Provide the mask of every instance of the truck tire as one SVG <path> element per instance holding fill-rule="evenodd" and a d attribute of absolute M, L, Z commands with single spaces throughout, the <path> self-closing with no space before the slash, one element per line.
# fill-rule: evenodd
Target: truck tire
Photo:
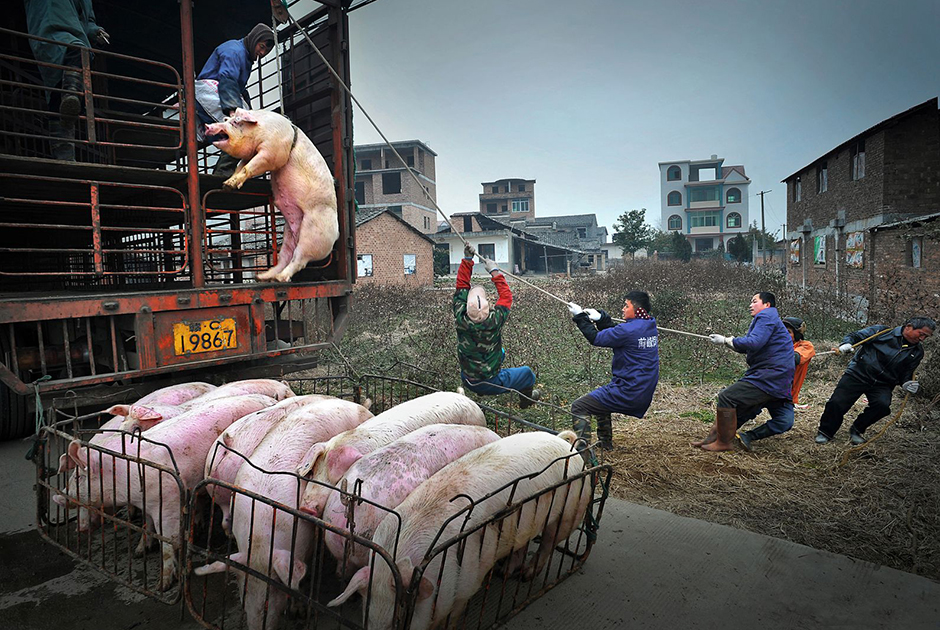
<path fill-rule="evenodd" d="M 35 427 L 33 418 L 27 411 L 26 397 L 16 394 L 6 387 L 0 384 L 0 442 L 26 436 L 33 432 Z"/>

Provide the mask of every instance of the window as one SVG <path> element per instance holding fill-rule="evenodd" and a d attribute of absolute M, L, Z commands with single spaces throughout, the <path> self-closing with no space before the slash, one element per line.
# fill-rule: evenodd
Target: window
<path fill-rule="evenodd" d="M 390 165 L 389 160 L 385 160 L 384 165 L 384 166 L 386 169 L 389 168 Z"/>
<path fill-rule="evenodd" d="M 517 192 L 524 192 L 526 191 L 525 184 L 519 184 L 517 187 Z"/>
<path fill-rule="evenodd" d="M 497 186 L 493 186 L 491 189 L 491 193 L 493 194 L 497 194 L 499 191 L 499 187 Z"/>
<path fill-rule="evenodd" d="M 851 149 L 851 179 L 856 180 L 864 178 L 865 174 L 865 145 L 864 140 L 859 140 Z"/>
<path fill-rule="evenodd" d="M 430 229 L 430 221 L 428 217 L 423 217 L 423 228 L 426 230 Z"/>
<path fill-rule="evenodd" d="M 504 204 L 502 205 L 501 206 L 501 213 L 507 213 L 508 211 L 508 206 Z"/>
<path fill-rule="evenodd" d="M 913 237 L 910 241 L 910 263 L 913 268 L 922 268 L 923 242 L 923 237 Z"/>
<path fill-rule="evenodd" d="M 578 229 L 577 227 L 578 237 L 581 238 L 586 238 L 586 228 L 583 228 L 579 227 Z"/>
<path fill-rule="evenodd" d="M 372 255 L 368 254 L 357 254 L 357 271 L 358 277 L 369 277 L 373 276 L 373 264 Z"/>
<path fill-rule="evenodd" d="M 690 226 L 691 228 L 704 227 L 717 227 L 720 220 L 720 211 L 707 211 L 705 212 L 693 212 L 689 214 Z"/>
<path fill-rule="evenodd" d="M 793 199 L 795 203 L 801 201 L 802 191 L 801 180 L 801 176 L 796 176 L 794 181 L 793 192 Z"/>
<path fill-rule="evenodd" d="M 487 214 L 495 214 L 497 211 L 497 204 L 495 203 L 488 203 L 486 206 L 486 210 Z"/>
<path fill-rule="evenodd" d="M 727 228 L 740 228 L 742 225 L 742 218 L 740 214 L 736 212 L 732 212 L 727 215 Z"/>
<path fill-rule="evenodd" d="M 483 257 L 491 260 L 495 260 L 495 244 L 480 244 L 477 248 L 478 254 Z"/>
<path fill-rule="evenodd" d="M 510 187 L 508 184 L 504 187 L 503 192 L 506 193 L 510 192 Z"/>
<path fill-rule="evenodd" d="M 416 275 L 416 254 L 404 254 L 403 257 L 404 271 L 404 275 Z"/>
<path fill-rule="evenodd" d="M 372 168 L 372 163 L 371 159 L 364 159 L 362 160 L 361 161 L 361 170 L 371 170 Z"/>
<path fill-rule="evenodd" d="M 512 212 L 529 212 L 529 203 L 528 199 L 523 199 L 519 200 L 512 200 Z"/>
<path fill-rule="evenodd" d="M 397 194 L 401 192 L 401 180 L 400 173 L 396 172 L 394 173 L 383 173 L 382 177 L 383 187 L 383 194 Z"/>
<path fill-rule="evenodd" d="M 682 203 L 682 197 L 680 192 L 676 191 L 673 191 L 668 194 L 667 199 L 667 204 L 670 206 L 680 206 Z"/>
<path fill-rule="evenodd" d="M 680 215 L 673 215 L 668 218 L 667 225 L 667 230 L 682 230 L 682 221 Z"/>
<path fill-rule="evenodd" d="M 822 161 L 817 167 L 817 193 L 822 193 L 827 191 L 828 185 L 828 176 L 827 163 Z"/>
<path fill-rule="evenodd" d="M 734 187 L 728 189 L 726 197 L 728 203 L 741 203 L 741 192 L 738 188 Z"/>
<path fill-rule="evenodd" d="M 711 251 L 714 247 L 714 243 L 712 238 L 695 238 L 695 251 L 698 252 Z"/>
<path fill-rule="evenodd" d="M 463 216 L 463 232 L 473 232 L 472 216 Z"/>
<path fill-rule="evenodd" d="M 414 165 L 414 155 L 410 155 L 406 157 L 406 162 L 409 167 L 413 167 Z"/>
<path fill-rule="evenodd" d="M 676 166 L 670 166 L 667 170 L 667 181 L 676 181 L 681 179 L 681 171 L 680 167 Z"/>
<path fill-rule="evenodd" d="M 365 204 L 364 183 L 360 181 L 355 183 L 355 200 L 357 204 L 361 205 Z"/>
<path fill-rule="evenodd" d="M 714 186 L 707 186 L 701 187 L 692 188 L 690 194 L 690 202 L 699 202 L 718 201 L 718 188 Z"/>

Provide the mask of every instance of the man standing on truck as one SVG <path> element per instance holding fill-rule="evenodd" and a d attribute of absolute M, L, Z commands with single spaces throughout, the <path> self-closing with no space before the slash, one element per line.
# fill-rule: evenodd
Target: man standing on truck
<path fill-rule="evenodd" d="M 273 31 L 269 26 L 259 23 L 244 38 L 229 40 L 218 46 L 210 56 L 197 78 L 195 86 L 196 94 L 196 112 L 201 124 L 197 128 L 197 140 L 210 142 L 214 139 L 205 137 L 204 126 L 216 122 L 220 122 L 237 108 L 250 109 L 250 98 L 246 89 L 252 65 L 256 59 L 261 59 L 273 49 L 275 40 Z M 227 178 L 234 174 L 239 160 L 221 151 L 212 173 Z"/>
<path fill-rule="evenodd" d="M 28 42 L 37 62 L 68 66 L 68 70 L 39 64 L 38 69 L 44 85 L 50 88 L 60 87 L 68 92 L 47 91 L 46 96 L 50 111 L 58 111 L 59 115 L 51 117 L 49 123 L 49 134 L 55 138 L 51 144 L 54 159 L 70 161 L 75 161 L 75 125 L 82 106 L 81 52 L 78 48 L 32 39 Z M 91 0 L 24 0 L 28 32 L 32 35 L 78 47 L 91 48 L 91 38 L 101 45 L 110 44 L 110 36 L 103 28 L 97 25 Z"/>
<path fill-rule="evenodd" d="M 484 258 L 484 265 L 496 287 L 499 297 L 494 307 L 490 308 L 484 288 L 480 286 L 471 288 L 470 282 L 476 251 L 470 244 L 466 244 L 457 276 L 453 305 L 457 337 L 457 351 L 462 380 L 472 392 L 483 395 L 498 395 L 514 389 L 519 393 L 520 408 L 527 408 L 539 397 L 538 390 L 533 389 L 535 382 L 535 373 L 528 366 L 500 369 L 505 356 L 501 338 L 501 329 L 508 318 L 513 299 L 512 293 L 502 273 L 492 260 Z"/>

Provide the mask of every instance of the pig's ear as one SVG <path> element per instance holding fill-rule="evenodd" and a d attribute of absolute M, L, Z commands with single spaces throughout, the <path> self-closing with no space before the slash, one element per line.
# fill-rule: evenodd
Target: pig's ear
<path fill-rule="evenodd" d="M 76 464 L 74 462 L 67 454 L 62 454 L 59 458 L 59 465 L 57 473 L 61 473 L 65 472 L 74 468 Z"/>
<path fill-rule="evenodd" d="M 63 507 L 67 507 L 68 502 L 65 496 L 58 494 L 54 494 L 52 497 L 53 502 Z"/>
<path fill-rule="evenodd" d="M 406 557 L 397 563 L 402 578 L 403 586 L 407 589 L 410 587 L 414 572 L 414 567 L 410 558 Z M 433 586 L 428 579 L 423 576 L 419 579 L 418 590 L 418 600 L 428 599 L 433 593 Z M 392 579 L 392 588 L 394 588 L 394 580 Z"/>
<path fill-rule="evenodd" d="M 82 448 L 81 442 L 74 440 L 69 444 L 67 453 L 69 458 L 78 466 L 82 468 L 87 468 L 87 451 L 83 451 Z"/>
<path fill-rule="evenodd" d="M 341 594 L 327 604 L 328 607 L 335 607 L 341 605 L 346 601 L 355 593 L 359 591 L 365 592 L 370 580 L 371 570 L 369 566 L 361 568 L 354 574 L 346 588 Z"/>
<path fill-rule="evenodd" d="M 131 407 L 130 405 L 114 405 L 104 412 L 116 416 L 120 416 L 125 417 L 129 415 Z"/>
<path fill-rule="evenodd" d="M 317 461 L 323 453 L 326 447 L 324 443 L 316 443 L 309 451 L 303 461 L 298 467 L 296 471 L 301 477 L 308 475 L 313 468 L 314 468 Z"/>
<path fill-rule="evenodd" d="M 147 421 L 160 421 L 164 418 L 162 414 L 152 408 L 141 405 L 133 405 L 130 409 L 130 415 L 137 418 L 138 420 Z"/>
<path fill-rule="evenodd" d="M 335 483 L 352 464 L 362 458 L 362 454 L 357 450 L 348 446 L 339 447 L 331 450 L 327 454 L 327 462 L 328 476 L 330 483 Z"/>
<path fill-rule="evenodd" d="M 258 119 L 255 117 L 251 111 L 241 109 L 240 107 L 235 110 L 234 116 L 237 122 L 242 122 L 256 124 L 258 123 Z"/>
<path fill-rule="evenodd" d="M 299 588 L 300 581 L 304 576 L 306 572 L 306 565 L 303 561 L 296 559 L 293 562 L 292 572 L 291 569 L 291 560 L 289 551 L 281 549 L 273 551 L 273 565 L 274 569 L 282 583 L 286 584 L 295 590 Z"/>

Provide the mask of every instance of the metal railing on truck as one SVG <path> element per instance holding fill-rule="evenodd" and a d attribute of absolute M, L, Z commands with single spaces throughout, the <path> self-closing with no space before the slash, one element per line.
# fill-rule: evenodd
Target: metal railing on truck
<path fill-rule="evenodd" d="M 373 569 L 383 563 L 393 580 L 393 628 L 407 628 L 426 595 L 418 586 L 423 577 L 437 588 L 431 609 L 452 605 L 447 598 L 447 573 L 473 559 L 472 550 L 505 545 L 525 523 L 573 508 L 579 516 L 571 531 L 558 531 L 557 522 L 537 521 L 538 535 L 517 540 L 513 553 L 501 558 L 482 580 L 482 586 L 448 623 L 476 629 L 497 626 L 578 570 L 587 559 L 595 540 L 612 472 L 609 465 L 593 465 L 581 470 L 583 453 L 574 451 L 564 459 L 567 472 L 563 481 L 547 485 L 534 496 L 516 496 L 518 484 L 537 475 L 527 475 L 484 497 L 474 497 L 438 534 L 412 575 L 402 575 L 394 561 L 400 550 L 384 548 L 356 532 L 356 510 L 367 504 L 390 515 L 396 512 L 360 497 L 357 488 L 332 488 L 346 505 L 349 528 L 344 530 L 298 508 L 302 484 L 310 482 L 291 471 L 271 472 L 294 480 L 294 506 L 210 477 L 189 490 L 181 524 L 182 535 L 156 534 L 145 526 L 149 514 L 129 511 L 117 487 L 119 475 L 97 480 L 100 492 L 117 498 L 105 506 L 71 502 L 63 508 L 52 497 L 68 495 L 71 471 L 57 472 L 72 443 L 91 460 L 111 460 L 144 478 L 155 473 L 182 484 L 173 468 L 157 466 L 134 455 L 134 448 L 116 447 L 117 442 L 132 444 L 133 438 L 110 437 L 110 446 L 77 426 L 90 416 L 70 416 L 41 430 L 37 462 L 37 522 L 42 536 L 80 562 L 98 569 L 111 579 L 165 603 L 177 603 L 183 593 L 189 611 L 206 629 L 242 628 L 247 618 L 240 601 L 249 595 L 262 598 L 257 614 L 264 618 L 276 597 L 291 601 L 290 628 L 374 628 L 383 612 L 373 608 L 371 583 L 362 601 L 355 598 L 340 606 L 327 605 L 347 586 L 350 557 L 366 554 Z M 207 511 L 203 491 L 213 486 L 227 489 L 249 514 L 268 514 L 269 531 L 259 528 L 251 534 L 274 541 L 273 530 L 280 522 L 288 534 L 286 567 L 305 566 L 303 581 L 292 584 L 290 576 L 278 579 L 273 542 L 259 550 L 255 561 L 234 559 L 235 543 L 222 532 L 219 512 L 212 506 Z M 321 393 L 362 403 L 369 399 L 374 414 L 437 389 L 408 379 L 367 374 L 312 378 L 304 381 L 303 393 Z M 481 404 L 488 426 L 503 434 L 539 429 L 539 425 Z M 173 557 L 183 569 L 181 577 L 167 591 L 159 588 L 165 557 Z M 167 544 L 173 550 L 171 555 L 134 554 L 138 537 Z M 467 526 L 474 508 L 488 501 L 502 502 L 489 519 Z M 107 525 L 99 530 L 78 532 L 81 510 Z M 191 571 L 214 561 L 226 564 L 223 573 L 198 576 Z M 327 536 L 340 541 L 343 551 L 338 560 L 328 552 Z M 240 575 L 251 576 L 234 584 L 227 578 Z M 297 548 L 304 535 L 313 547 Z"/>

